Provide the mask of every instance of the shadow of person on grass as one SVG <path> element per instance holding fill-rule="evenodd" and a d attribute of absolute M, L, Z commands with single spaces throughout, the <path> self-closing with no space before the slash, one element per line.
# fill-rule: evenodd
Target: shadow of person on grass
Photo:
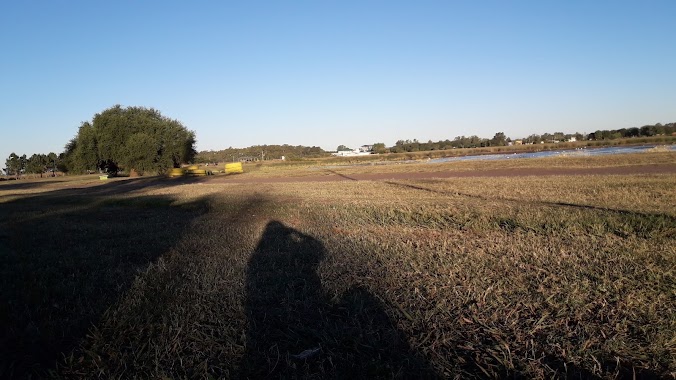
<path fill-rule="evenodd" d="M 412 351 L 403 335 L 394 325 L 384 310 L 384 305 L 366 289 L 359 287 L 352 288 L 335 302 L 329 299 L 323 290 L 317 271 L 319 264 L 326 254 L 323 243 L 313 238 L 273 220 L 267 226 L 248 264 L 246 290 L 246 309 L 248 321 L 245 356 L 242 362 L 241 378 L 322 378 L 369 377 L 432 378 L 436 376 L 427 363 Z"/>

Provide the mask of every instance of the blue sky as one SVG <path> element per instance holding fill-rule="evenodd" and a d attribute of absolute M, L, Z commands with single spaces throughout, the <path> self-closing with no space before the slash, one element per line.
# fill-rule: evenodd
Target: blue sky
<path fill-rule="evenodd" d="M 266 144 L 317 145 L 330 150 L 341 144 L 353 146 L 382 141 L 390 146 L 398 139 L 436 140 L 475 134 L 486 138 L 501 130 L 513 138 L 546 132 L 582 132 L 676 121 L 676 54 L 675 1 L 448 1 L 250 1 L 244 2 L 208 1 L 50 1 L 2 2 L 0 9 L 0 153 L 1 163 L 11 153 L 60 152 L 82 122 L 112 105 L 153 107 L 197 132 L 198 150 Z"/>

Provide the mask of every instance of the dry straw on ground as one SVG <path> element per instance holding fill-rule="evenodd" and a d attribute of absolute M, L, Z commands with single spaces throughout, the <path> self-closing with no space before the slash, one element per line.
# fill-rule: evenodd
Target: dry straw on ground
<path fill-rule="evenodd" d="M 368 181 L 331 183 L 235 184 L 209 179 L 139 178 L 101 183 L 87 179 L 0 184 L 0 245 L 2 304 L 1 377 L 47 376 L 85 378 L 259 378 L 263 377 L 328 378 L 339 377 L 564 378 L 671 377 L 676 371 L 675 271 L 676 263 L 676 176 L 665 175 L 567 176 Z M 600 158 L 579 165 L 616 165 L 625 158 Z M 653 159 L 673 162 L 673 155 L 657 152 Z"/>

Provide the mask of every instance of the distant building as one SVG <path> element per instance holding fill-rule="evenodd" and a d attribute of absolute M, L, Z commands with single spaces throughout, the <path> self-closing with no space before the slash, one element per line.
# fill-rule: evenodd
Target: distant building
<path fill-rule="evenodd" d="M 334 153 L 332 153 L 332 155 L 337 156 L 356 156 L 369 155 L 371 154 L 373 149 L 373 145 L 362 145 L 362 146 L 356 149 L 348 151 L 338 151 Z"/>

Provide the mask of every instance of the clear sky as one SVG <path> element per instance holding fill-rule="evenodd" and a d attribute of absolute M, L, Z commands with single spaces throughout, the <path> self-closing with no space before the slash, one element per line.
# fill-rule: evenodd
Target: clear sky
<path fill-rule="evenodd" d="M 547 132 L 585 132 L 676 121 L 676 1 L 390 1 L 49 1 L 2 1 L 0 11 L 0 164 L 13 150 L 20 154 L 60 152 L 82 121 L 91 120 L 94 114 L 114 105 L 153 107 L 197 132 L 198 150 L 266 144 L 318 145 L 325 149 L 379 142 L 392 146 L 397 139 L 437 140 L 475 134 L 486 138 L 501 130 L 513 138 Z"/>

